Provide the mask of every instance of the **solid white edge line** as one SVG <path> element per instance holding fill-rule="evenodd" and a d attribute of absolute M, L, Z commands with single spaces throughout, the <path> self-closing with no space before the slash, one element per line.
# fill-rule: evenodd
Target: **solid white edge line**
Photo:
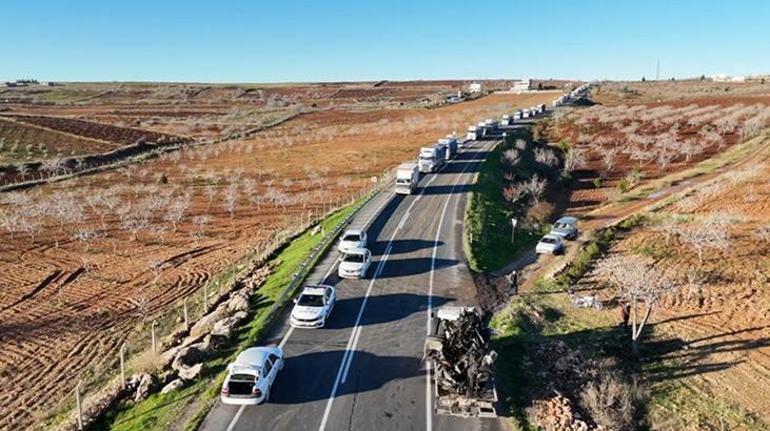
<path fill-rule="evenodd" d="M 279 348 L 283 349 L 284 346 L 293 332 L 295 328 L 291 325 L 283 337 L 278 346 Z"/>
<path fill-rule="evenodd" d="M 245 405 L 241 405 L 235 415 L 226 429 L 226 431 L 232 431 L 245 408 Z"/>
<path fill-rule="evenodd" d="M 429 288 L 427 302 L 427 307 L 426 334 L 430 335 L 430 326 L 432 306 L 432 300 L 434 280 L 435 265 L 438 247 L 438 242 L 441 230 L 449 203 L 456 188 L 460 180 L 470 166 L 470 164 L 465 166 L 451 188 L 447 199 L 445 202 L 437 227 L 432 255 L 430 276 L 429 277 Z M 432 418 L 433 412 L 431 406 L 432 397 L 431 390 L 432 386 L 430 377 L 432 365 L 431 361 L 427 361 L 426 366 L 426 431 L 432 431 Z"/>

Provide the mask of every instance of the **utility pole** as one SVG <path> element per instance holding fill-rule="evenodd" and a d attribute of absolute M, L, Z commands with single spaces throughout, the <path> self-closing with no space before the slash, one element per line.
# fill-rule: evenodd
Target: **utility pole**
<path fill-rule="evenodd" d="M 121 381 L 121 385 L 122 389 L 126 389 L 125 368 L 125 352 L 127 345 L 125 342 L 121 345 L 120 352 L 120 365 Z"/>

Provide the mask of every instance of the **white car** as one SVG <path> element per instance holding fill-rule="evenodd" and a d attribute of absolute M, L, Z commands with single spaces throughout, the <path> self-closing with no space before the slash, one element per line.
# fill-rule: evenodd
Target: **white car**
<path fill-rule="evenodd" d="M 326 321 L 330 315 L 334 306 L 336 297 L 334 287 L 326 285 L 312 285 L 305 286 L 299 296 L 294 300 L 295 304 L 290 315 L 290 323 L 292 327 L 299 328 L 319 328 L 324 326 Z"/>
<path fill-rule="evenodd" d="M 566 216 L 558 219 L 554 224 L 551 230 L 550 234 L 560 236 L 563 238 L 568 240 L 576 238 L 578 233 L 577 226 L 577 219 L 573 217 Z"/>
<path fill-rule="evenodd" d="M 349 250 L 357 248 L 365 248 L 367 245 L 367 235 L 365 231 L 358 229 L 349 229 L 344 232 L 340 239 L 338 246 L 338 250 L 343 253 L 347 252 Z"/>
<path fill-rule="evenodd" d="M 347 251 L 343 256 L 338 269 L 338 274 L 340 278 L 364 278 L 371 264 L 371 252 L 365 248 L 355 248 Z"/>
<path fill-rule="evenodd" d="M 564 248 L 564 244 L 561 236 L 551 234 L 547 234 L 537 243 L 535 252 L 538 254 L 558 254 L 562 252 Z"/>
<path fill-rule="evenodd" d="M 278 371 L 282 369 L 284 365 L 283 350 L 278 347 L 268 346 L 250 348 L 240 353 L 234 362 L 228 365 L 227 369 L 228 373 L 221 390 L 221 400 L 224 404 L 241 405 L 257 405 L 269 400 L 270 390 L 276 378 Z"/>

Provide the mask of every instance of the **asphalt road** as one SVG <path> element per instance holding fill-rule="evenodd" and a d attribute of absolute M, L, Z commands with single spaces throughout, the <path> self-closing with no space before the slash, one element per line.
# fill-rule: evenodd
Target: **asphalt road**
<path fill-rule="evenodd" d="M 319 329 L 291 329 L 288 325 L 288 311 L 269 340 L 283 345 L 287 362 L 273 386 L 268 404 L 247 407 L 230 406 L 217 402 L 202 425 L 201 430 L 432 430 L 491 430 L 500 428 L 499 419 L 468 419 L 433 415 L 432 410 L 432 389 L 429 371 L 421 361 L 423 343 L 427 331 L 428 309 L 450 303 L 462 305 L 475 303 L 475 289 L 462 252 L 462 224 L 466 197 L 480 163 L 497 141 L 472 142 L 438 173 L 423 175 L 418 194 L 406 196 L 381 193 L 352 222 L 353 226 L 368 227 L 369 245 L 373 255 L 373 263 L 367 278 L 362 280 L 339 280 L 336 275 L 337 251 L 329 252 L 309 277 L 310 282 L 323 282 L 337 286 L 338 301 L 326 327 Z"/>

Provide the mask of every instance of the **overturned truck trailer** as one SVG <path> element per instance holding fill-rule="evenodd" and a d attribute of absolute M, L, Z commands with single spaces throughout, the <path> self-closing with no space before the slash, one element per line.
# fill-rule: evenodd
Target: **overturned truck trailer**
<path fill-rule="evenodd" d="M 494 382 L 494 364 L 496 353 L 490 350 L 479 313 L 472 307 L 443 307 L 432 312 L 431 332 L 425 342 L 423 360 L 432 360 L 435 391 L 434 411 L 438 414 L 445 414 L 466 417 L 497 417 L 495 404 L 498 400 Z"/>

